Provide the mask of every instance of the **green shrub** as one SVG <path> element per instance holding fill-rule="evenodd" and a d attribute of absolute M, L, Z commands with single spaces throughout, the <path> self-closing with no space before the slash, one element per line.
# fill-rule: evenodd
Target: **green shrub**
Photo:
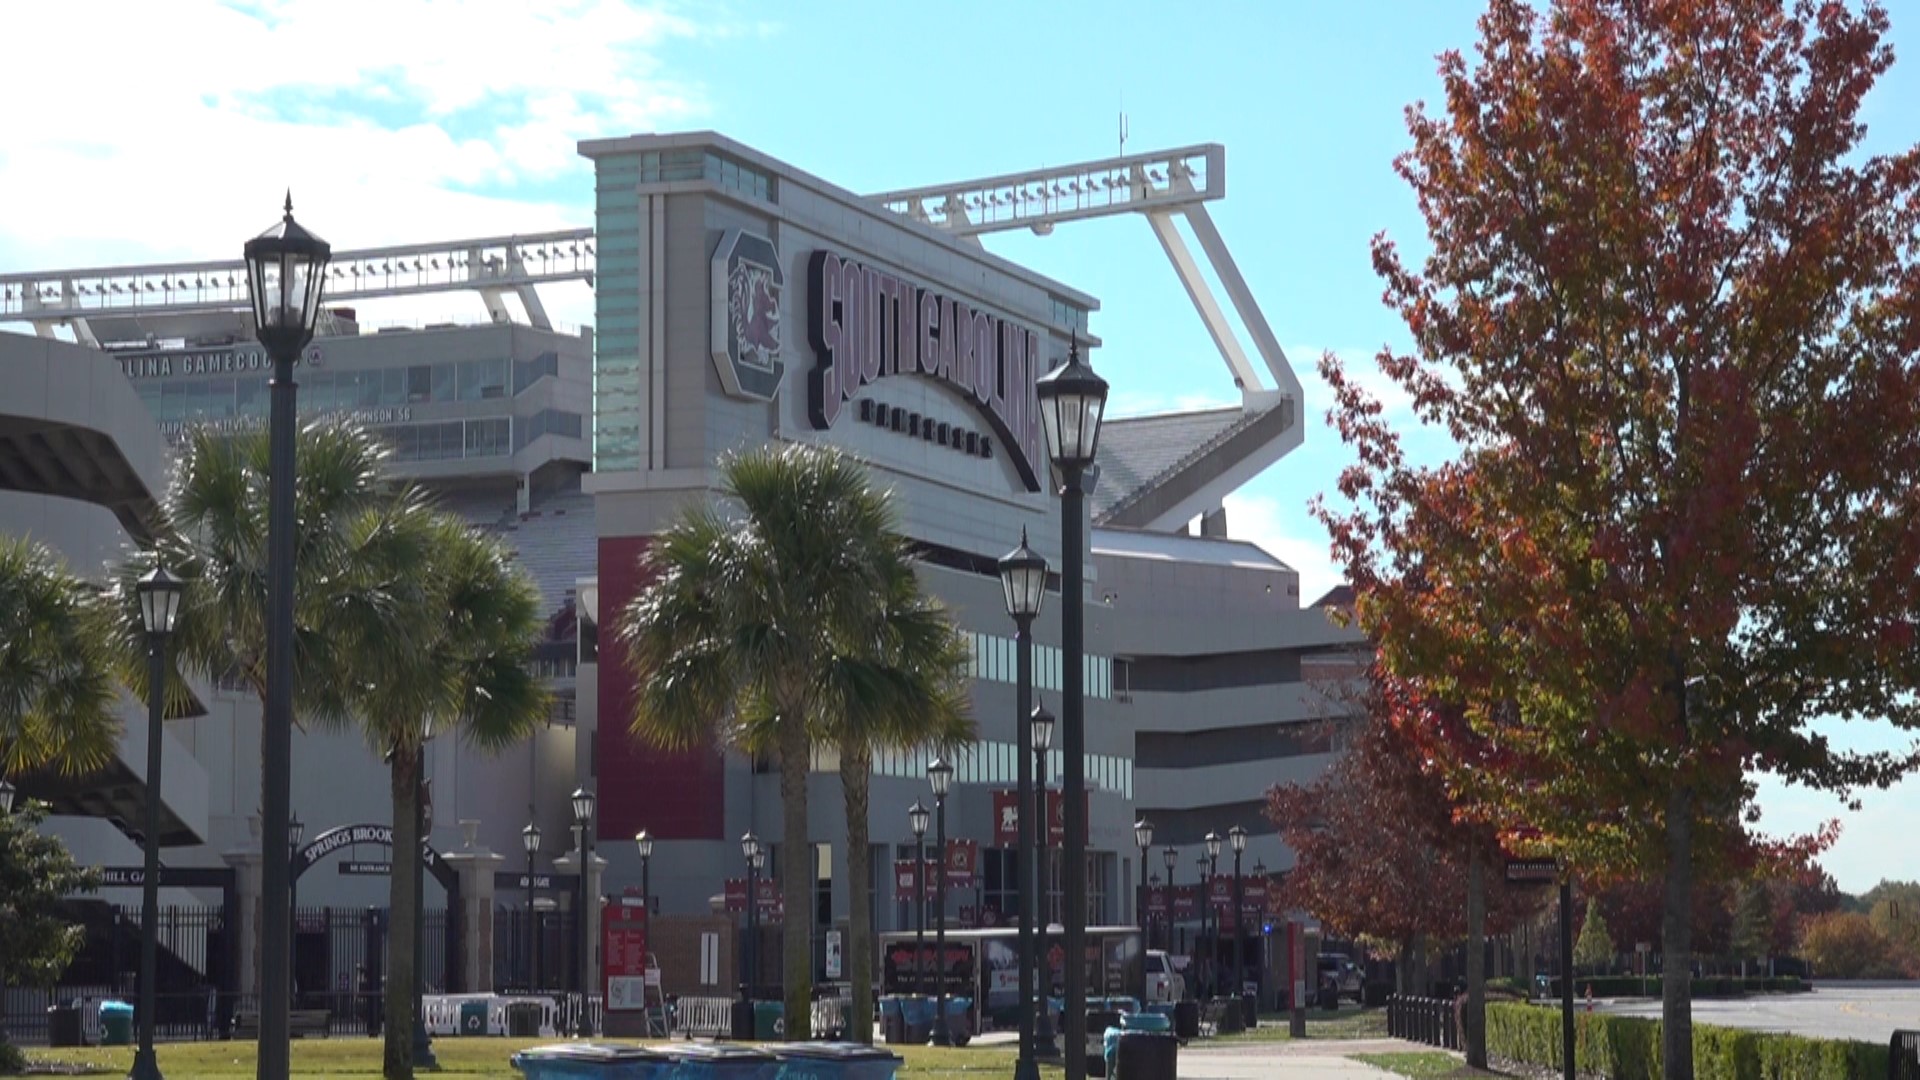
<path fill-rule="evenodd" d="M 1885 1045 L 1694 1025 L 1695 1072 L 1697 1080 L 1868 1080 L 1886 1075 L 1888 1050 Z M 1583 1012 L 1576 1014 L 1576 1062 L 1580 1074 L 1619 1080 L 1659 1080 L 1660 1076 L 1660 1021 Z M 1492 1056 L 1559 1072 L 1561 1065 L 1561 1029 L 1558 1009 L 1522 1005 L 1488 1004 L 1487 1017 L 1488 1052 Z"/>

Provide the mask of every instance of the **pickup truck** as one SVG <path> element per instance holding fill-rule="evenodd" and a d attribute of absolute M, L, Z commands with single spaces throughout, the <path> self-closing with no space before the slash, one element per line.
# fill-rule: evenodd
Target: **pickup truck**
<path fill-rule="evenodd" d="M 1145 954 L 1146 976 L 1146 1004 L 1174 1003 L 1182 1000 L 1185 995 L 1184 978 L 1174 969 L 1171 959 L 1165 951 L 1150 950 Z"/>

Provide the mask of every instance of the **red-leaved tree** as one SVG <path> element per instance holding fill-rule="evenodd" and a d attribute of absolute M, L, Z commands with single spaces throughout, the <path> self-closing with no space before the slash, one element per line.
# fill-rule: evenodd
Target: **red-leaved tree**
<path fill-rule="evenodd" d="M 1797 0 L 1490 0 L 1475 60 L 1443 56 L 1444 109 L 1408 111 L 1413 148 L 1397 163 L 1424 215 L 1430 249 L 1415 262 L 1382 236 L 1373 261 L 1414 342 L 1412 352 L 1382 351 L 1378 363 L 1412 398 L 1416 415 L 1460 446 L 1459 460 L 1428 469 L 1407 461 L 1381 410 L 1329 357 L 1321 367 L 1337 398 L 1333 419 L 1359 459 L 1340 479 L 1343 507 L 1321 506 L 1383 667 L 1461 708 L 1479 743 L 1471 755 L 1437 757 L 1455 797 L 1503 828 L 1528 827 L 1585 876 L 1638 874 L 1664 881 L 1662 943 L 1667 971 L 1687 970 L 1696 862 L 1716 871 L 1748 853 L 1754 770 L 1837 791 L 1888 783 L 1916 764 L 1909 754 L 1848 753 L 1809 727 L 1818 716 L 1920 724 L 1920 299 L 1920 153 L 1862 154 L 1861 100 L 1892 61 L 1881 7 Z M 1663 1075 L 1692 1080 L 1691 1013 L 1686 979 L 1664 980 Z"/>

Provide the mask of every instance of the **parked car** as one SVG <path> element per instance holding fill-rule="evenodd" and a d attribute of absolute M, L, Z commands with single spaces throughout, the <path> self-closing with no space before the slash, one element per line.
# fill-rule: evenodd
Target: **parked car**
<path fill-rule="evenodd" d="M 1183 1000 L 1185 995 L 1184 977 L 1175 970 L 1172 960 L 1165 951 L 1149 950 L 1146 954 L 1146 1004 L 1174 1003 Z"/>
<path fill-rule="evenodd" d="M 1350 998 L 1357 1003 L 1364 1003 L 1364 974 L 1347 955 L 1335 953 L 1323 953 L 1318 956 L 1319 983 L 1322 989 L 1330 989 L 1336 998 Z"/>

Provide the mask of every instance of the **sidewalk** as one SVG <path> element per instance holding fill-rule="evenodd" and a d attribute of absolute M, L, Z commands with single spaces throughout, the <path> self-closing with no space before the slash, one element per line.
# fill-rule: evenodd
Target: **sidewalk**
<path fill-rule="evenodd" d="M 1253 1043 L 1234 1046 L 1205 1046 L 1195 1043 L 1180 1050 L 1179 1071 L 1180 1080 L 1269 1080 L 1274 1077 L 1305 1077 L 1314 1080 L 1371 1080 L 1392 1075 L 1348 1058 L 1347 1054 L 1408 1052 L 1433 1049 L 1395 1039 L 1371 1039 L 1363 1040 L 1317 1040 L 1294 1042 Z"/>

